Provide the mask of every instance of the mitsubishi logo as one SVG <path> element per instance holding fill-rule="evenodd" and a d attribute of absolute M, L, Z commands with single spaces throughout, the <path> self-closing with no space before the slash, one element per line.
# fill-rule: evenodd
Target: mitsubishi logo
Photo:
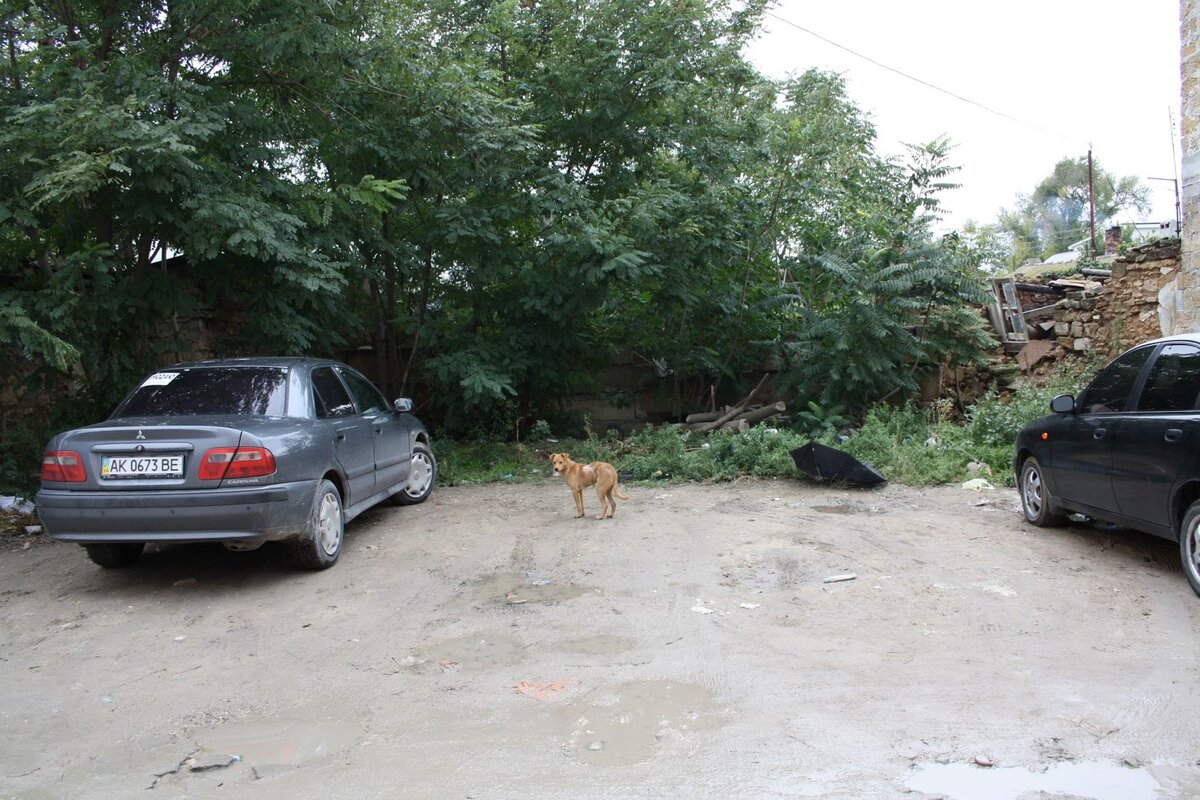
<path fill-rule="evenodd" d="M 145 440 L 146 438 L 144 434 L 140 429 L 136 434 L 135 439 L 138 440 Z"/>

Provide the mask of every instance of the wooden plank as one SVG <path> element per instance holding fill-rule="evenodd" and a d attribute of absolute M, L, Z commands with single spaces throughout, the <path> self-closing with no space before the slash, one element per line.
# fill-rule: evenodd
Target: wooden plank
<path fill-rule="evenodd" d="M 1023 317 L 1028 322 L 1048 317 L 1053 315 L 1057 309 L 1057 305 L 1049 305 L 1023 311 Z"/>

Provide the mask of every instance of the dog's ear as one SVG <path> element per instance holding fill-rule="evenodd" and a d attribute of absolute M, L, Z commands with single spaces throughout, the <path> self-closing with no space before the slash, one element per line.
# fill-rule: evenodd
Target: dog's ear
<path fill-rule="evenodd" d="M 569 453 L 564 451 L 562 455 L 564 459 L 568 459 L 570 458 L 570 454 Z"/>

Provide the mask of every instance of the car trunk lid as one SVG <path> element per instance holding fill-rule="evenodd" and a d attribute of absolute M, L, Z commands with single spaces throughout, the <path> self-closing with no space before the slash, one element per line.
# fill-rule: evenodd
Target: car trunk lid
<path fill-rule="evenodd" d="M 210 423 L 166 424 L 135 420 L 112 420 L 65 434 L 52 444 L 51 451 L 77 453 L 85 467 L 86 476 L 83 482 L 57 483 L 57 487 L 81 490 L 126 491 L 199 488 L 216 488 L 221 482 L 217 480 L 202 480 L 197 473 L 205 453 L 216 448 L 236 448 L 252 439 L 251 445 L 259 443 L 238 428 L 214 420 Z"/>

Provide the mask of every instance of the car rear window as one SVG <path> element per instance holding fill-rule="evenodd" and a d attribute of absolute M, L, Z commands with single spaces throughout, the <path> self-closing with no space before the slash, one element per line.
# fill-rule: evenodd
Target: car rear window
<path fill-rule="evenodd" d="M 252 415 L 276 416 L 285 414 L 287 369 L 272 367 L 197 367 L 177 370 L 165 370 L 148 377 L 114 413 L 113 417 L 176 415 Z"/>

